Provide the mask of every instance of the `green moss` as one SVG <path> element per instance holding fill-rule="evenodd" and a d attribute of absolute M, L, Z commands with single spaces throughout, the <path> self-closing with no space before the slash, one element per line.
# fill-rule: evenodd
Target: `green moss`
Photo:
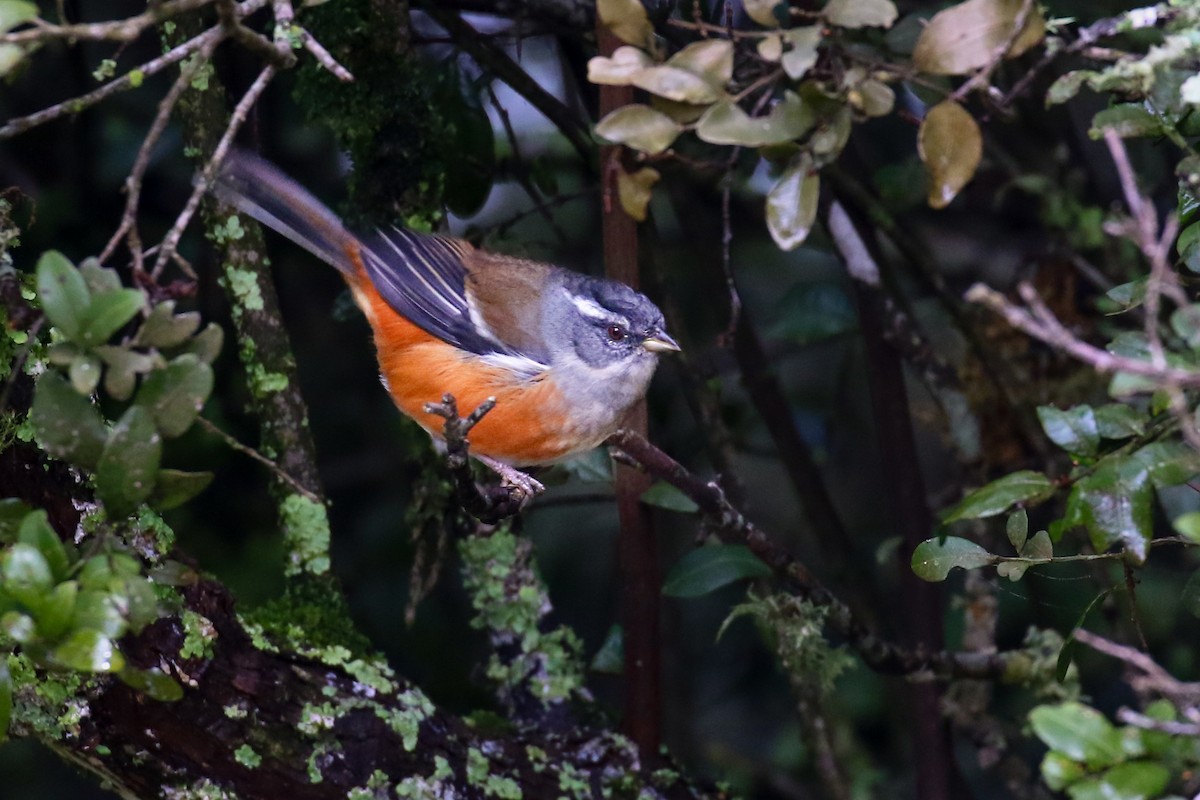
<path fill-rule="evenodd" d="M 257 280 L 256 274 L 252 271 L 226 266 L 224 273 L 224 285 L 227 290 L 244 309 L 254 311 L 261 311 L 264 307 L 262 295 Z"/>
<path fill-rule="evenodd" d="M 213 657 L 213 643 L 217 637 L 217 633 L 210 620 L 203 616 L 189 609 L 185 609 L 180 616 L 184 631 L 184 641 L 180 649 L 180 656 L 184 658 L 199 658 L 207 660 Z"/>
<path fill-rule="evenodd" d="M 291 555 L 285 569 L 285 575 L 292 576 L 302 573 L 318 576 L 328 573 L 330 564 L 328 555 L 330 532 L 326 509 L 321 503 L 299 494 L 292 494 L 284 499 L 280 506 L 280 512 L 284 528 L 285 542 Z"/>
<path fill-rule="evenodd" d="M 381 706 L 375 706 L 375 713 L 401 738 L 404 749 L 411 752 L 416 748 L 421 723 L 434 713 L 435 708 L 431 701 L 418 689 L 412 687 L 397 697 L 400 706 L 395 709 L 388 709 Z"/>
<path fill-rule="evenodd" d="M 281 373 L 268 371 L 261 363 L 253 362 L 248 369 L 248 387 L 254 396 L 260 399 L 268 395 L 282 391 L 288 387 L 288 377 Z"/>
<path fill-rule="evenodd" d="M 248 715 L 248 710 L 237 705 L 229 705 L 222 708 L 226 717 L 230 719 L 245 719 Z"/>
<path fill-rule="evenodd" d="M 262 757 L 248 744 L 243 744 L 234 751 L 235 760 L 247 768 L 254 769 L 261 765 Z"/>
<path fill-rule="evenodd" d="M 578 800 L 585 800 L 591 796 L 591 790 L 587 775 L 572 764 L 564 762 L 560 767 L 558 784 L 560 789 L 566 797 Z"/>
<path fill-rule="evenodd" d="M 134 530 L 136 534 L 152 536 L 154 543 L 154 554 L 161 557 L 167 554 L 175 546 L 175 533 L 157 513 L 145 506 L 141 506 L 134 524 Z"/>

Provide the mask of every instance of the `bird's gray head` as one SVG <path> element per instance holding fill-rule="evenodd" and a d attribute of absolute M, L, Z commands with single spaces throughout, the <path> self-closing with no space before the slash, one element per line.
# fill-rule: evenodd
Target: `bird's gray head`
<path fill-rule="evenodd" d="M 619 365 L 635 366 L 643 364 L 647 370 L 642 382 L 648 381 L 658 354 L 681 349 L 666 332 L 663 314 L 649 299 L 622 283 L 568 273 L 543 310 L 547 340 L 560 358 L 596 370 L 611 371 L 608 377 L 614 379 L 622 377 Z"/>

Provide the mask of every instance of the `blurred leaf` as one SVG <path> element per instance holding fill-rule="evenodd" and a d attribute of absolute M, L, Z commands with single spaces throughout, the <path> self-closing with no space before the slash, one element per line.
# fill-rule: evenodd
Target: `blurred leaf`
<path fill-rule="evenodd" d="M 779 321 L 772 329 L 773 336 L 788 339 L 800 344 L 809 344 L 831 338 L 858 329 L 858 314 L 845 290 L 839 283 L 830 282 L 802 283 L 787 292 L 779 304 Z"/>
<path fill-rule="evenodd" d="M 1099 433 L 1102 438 L 1116 440 L 1128 438 L 1143 434 L 1145 430 L 1145 419 L 1143 414 L 1132 407 L 1122 403 L 1111 403 L 1094 409 L 1094 415 Z"/>
<path fill-rule="evenodd" d="M 1002 513 L 1018 503 L 1033 504 L 1049 496 L 1054 490 L 1053 484 L 1041 473 L 1027 470 L 1012 473 L 988 484 L 972 492 L 956 505 L 943 514 L 942 521 L 948 523 L 965 519 L 984 518 Z"/>
<path fill-rule="evenodd" d="M 1102 139 L 1106 129 L 1112 129 L 1122 138 L 1147 137 L 1158 137 L 1163 131 L 1161 120 L 1140 105 L 1127 103 L 1113 106 L 1096 113 L 1088 133 L 1091 139 Z"/>
<path fill-rule="evenodd" d="M 1200 511 L 1191 511 L 1183 514 L 1175 518 L 1172 524 L 1175 531 L 1180 535 L 1194 542 L 1200 543 Z"/>
<path fill-rule="evenodd" d="M 818 48 L 822 39 L 822 26 L 808 26 L 789 29 L 783 33 L 783 40 L 792 46 L 781 55 L 781 63 L 786 74 L 793 80 L 797 80 L 805 75 L 818 59 Z"/>
<path fill-rule="evenodd" d="M 629 216 L 640 222 L 645 221 L 647 214 L 648 205 L 652 197 L 653 186 L 658 182 L 661 176 L 657 170 L 649 167 L 644 167 L 633 173 L 628 173 L 622 169 L 618 171 L 617 178 L 618 197 L 622 207 Z"/>
<path fill-rule="evenodd" d="M 77 339 L 85 324 L 87 311 L 91 302 L 91 296 L 83 277 L 75 267 L 59 251 L 48 251 L 40 257 L 36 270 L 37 293 L 47 318 L 56 327 L 69 339 Z"/>
<path fill-rule="evenodd" d="M 783 40 L 781 35 L 771 35 L 759 39 L 756 50 L 760 58 L 768 62 L 774 63 L 780 61 L 783 51 Z"/>
<path fill-rule="evenodd" d="M 144 379 L 135 399 L 137 405 L 145 408 L 151 415 L 158 430 L 164 437 L 173 438 L 181 435 L 188 430 L 202 409 L 213 387 L 213 374 L 210 367 L 192 354 L 184 354 L 171 361 L 166 368 L 152 372 Z"/>
<path fill-rule="evenodd" d="M 1057 660 L 1055 675 L 1057 682 L 1063 683 L 1067 676 L 1075 652 L 1078 648 L 1078 642 L 1076 638 L 1076 632 L 1083 627 L 1089 614 L 1112 592 L 1111 587 L 1098 593 L 1084 609 L 1065 638 Z"/>
<path fill-rule="evenodd" d="M 443 162 L 444 201 L 451 212 L 464 217 L 473 215 L 483 206 L 491 193 L 496 166 L 496 141 L 491 120 L 481 101 L 481 93 L 474 77 L 464 75 L 456 60 L 450 59 L 442 62 L 432 86 L 432 103 L 444 121 L 447 139 L 443 146 L 455 156 Z"/>
<path fill-rule="evenodd" d="M 732 80 L 734 61 L 734 44 L 726 39 L 711 38 L 689 44 L 674 55 L 667 61 L 667 65 L 684 69 L 703 78 L 719 90 Z"/>
<path fill-rule="evenodd" d="M 7 77 L 24 59 L 27 53 L 24 47 L 13 44 L 0 44 L 0 78 Z"/>
<path fill-rule="evenodd" d="M 1028 531 L 1028 516 L 1025 508 L 1021 508 L 1009 515 L 1006 524 L 1006 535 L 1015 552 L 1020 553 L 1026 542 Z"/>
<path fill-rule="evenodd" d="M 13 689 L 11 677 L 8 670 L 6 659 L 0 659 L 0 743 L 7 741 L 9 726 L 11 721 L 13 708 Z"/>
<path fill-rule="evenodd" d="M 650 56 L 643 51 L 635 47 L 624 45 L 617 48 L 611 57 L 595 56 L 588 61 L 587 70 L 587 78 L 590 83 L 601 85 L 630 85 L 634 75 L 655 63 Z"/>
<path fill-rule="evenodd" d="M 66 581 L 55 586 L 53 590 L 43 597 L 41 602 L 34 612 L 39 637 L 51 641 L 56 640 L 72 627 L 79 585 L 74 581 Z"/>
<path fill-rule="evenodd" d="M 932 538 L 921 542 L 914 550 L 911 562 L 911 568 L 916 576 L 927 581 L 936 582 L 945 580 L 951 569 L 957 567 L 967 570 L 979 568 L 994 563 L 998 558 L 972 541 L 958 537 L 949 536 L 942 540 Z"/>
<path fill-rule="evenodd" d="M 1170 778 L 1170 774 L 1164 765 L 1142 760 L 1115 765 L 1099 778 L 1100 785 L 1098 793 L 1093 796 L 1099 800 L 1143 800 L 1159 797 L 1166 788 Z M 1070 790 L 1072 800 L 1090 800 L 1087 796 Z"/>
<path fill-rule="evenodd" d="M 930 109 L 920 126 L 918 134 L 918 154 L 926 166 L 929 177 L 927 201 L 933 209 L 945 208 L 974 175 L 982 157 L 982 137 L 978 126 L 973 117 L 956 102 L 947 99 Z"/>
<path fill-rule="evenodd" d="M 154 489 L 162 451 L 162 439 L 155 427 L 151 413 L 139 405 L 130 406 L 113 427 L 96 468 L 95 485 L 98 498 L 105 504 L 111 519 L 119 519 L 131 513 L 150 496 Z"/>
<path fill-rule="evenodd" d="M 791 163 L 767 195 L 767 224 L 772 237 L 779 248 L 786 251 L 791 250 L 802 244 L 807 237 L 816 218 L 819 198 L 819 174 L 812 170 L 812 159 L 806 154 L 802 154 Z"/>
<path fill-rule="evenodd" d="M 124 346 L 103 345 L 94 349 L 107 366 L 105 377 L 105 390 L 112 398 L 123 401 L 128 399 L 132 396 L 136 383 L 137 375 L 147 373 L 159 366 L 164 366 L 162 355 L 141 353 Z"/>
<path fill-rule="evenodd" d="M 0 576 L 3 580 L 2 585 L 5 592 L 19 602 L 31 608 L 40 604 L 42 597 L 50 591 L 53 585 L 53 575 L 45 558 L 35 545 L 19 542 L 12 545 L 0 555 Z"/>
<path fill-rule="evenodd" d="M 74 618 L 75 628 L 93 630 L 108 638 L 117 638 L 124 634 L 128 626 L 126 620 L 117 603 L 117 596 L 112 589 L 113 579 L 110 575 L 102 589 L 92 588 L 83 588 L 77 594 Z M 81 576 L 80 585 L 87 585 Z"/>
<path fill-rule="evenodd" d="M 0 616 L 0 631 L 16 642 L 24 644 L 30 642 L 34 639 L 36 626 L 32 618 L 27 614 L 15 611 L 10 611 Z"/>
<path fill-rule="evenodd" d="M 66 577 L 71 561 L 65 545 L 49 523 L 47 511 L 40 509 L 27 515 L 21 522 L 17 536 L 18 541 L 35 547 L 41 554 L 49 568 L 54 581 L 61 581 Z"/>
<path fill-rule="evenodd" d="M 1148 277 L 1143 277 L 1116 286 L 1106 292 L 1106 296 L 1119 306 L 1122 311 L 1128 311 L 1141 305 L 1144 301 L 1148 281 Z"/>
<path fill-rule="evenodd" d="M 704 78 L 688 70 L 665 64 L 646 68 L 634 74 L 631 79 L 632 85 L 659 96 L 671 100 L 696 104 L 709 104 L 721 98 L 721 92 Z"/>
<path fill-rule="evenodd" d="M 104 343 L 118 330 L 132 319 L 144 305 L 144 296 L 141 291 L 133 289 L 123 289 L 118 291 L 94 296 L 82 321 L 82 327 L 79 333 L 79 342 L 86 347 L 93 347 Z"/>
<path fill-rule="evenodd" d="M 104 425 L 98 412 L 88 399 L 76 393 L 57 372 L 45 372 L 38 381 L 30 416 L 37 439 L 48 454 L 88 469 L 94 467 L 101 453 L 106 435 Z"/>
<path fill-rule="evenodd" d="M 1047 92 L 1046 97 L 1046 107 L 1067 102 L 1075 96 L 1089 79 L 1095 77 L 1097 73 L 1089 70 L 1079 70 L 1066 73 L 1055 80 Z"/>
<path fill-rule="evenodd" d="M 1148 444 L 1134 452 L 1130 457 L 1131 461 L 1142 466 L 1156 487 L 1175 486 L 1184 484 L 1200 472 L 1200 454 L 1181 441 L 1160 441 Z"/>
<path fill-rule="evenodd" d="M 1073 455 L 1094 456 L 1098 448 L 1100 436 L 1093 409 L 1087 405 L 1080 405 L 1064 411 L 1052 406 L 1038 406 L 1037 415 L 1048 438 L 1065 451 Z"/>
<path fill-rule="evenodd" d="M 1099 554 L 1118 544 L 1138 563 L 1144 562 L 1152 529 L 1152 486 L 1148 472 L 1130 459 L 1119 458 L 1110 461 L 1090 475 L 1080 479 L 1073 491 L 1080 503 L 1081 520 L 1086 527 L 1093 546 Z"/>
<path fill-rule="evenodd" d="M 650 43 L 653 35 L 653 28 L 648 19 L 645 9 L 639 0 L 596 0 L 596 12 L 603 24 L 611 30 L 613 34 L 627 44 L 643 47 Z"/>
<path fill-rule="evenodd" d="M 780 0 L 743 0 L 743 7 L 746 12 L 755 22 L 764 27 L 771 28 L 777 28 L 787 17 L 787 4 Z"/>
<path fill-rule="evenodd" d="M 1170 320 L 1172 330 L 1186 342 L 1187 346 L 1194 350 L 1200 350 L 1200 304 L 1191 304 L 1177 308 L 1171 315 Z"/>
<path fill-rule="evenodd" d="M 923 30 L 913 53 L 913 64 L 923 72 L 944 75 L 963 75 L 985 66 L 992 60 L 996 51 L 1011 38 L 1023 0 L 969 0 L 936 13 Z M 1045 23 L 1040 10 L 1035 3 L 1020 33 L 1005 54 L 1006 59 L 1017 57 L 1041 41 L 1045 31 Z"/>
<path fill-rule="evenodd" d="M 1180 598 L 1181 606 L 1195 617 L 1200 618 L 1200 569 L 1193 572 L 1185 584 Z"/>
<path fill-rule="evenodd" d="M 897 10 L 892 0 L 829 0 L 821 13 L 824 18 L 829 24 L 846 28 L 875 27 L 891 27 L 897 16 Z"/>
<path fill-rule="evenodd" d="M 712 545 L 697 548 L 689 552 L 675 564 L 666 578 L 662 592 L 667 596 L 687 598 L 702 596 L 735 581 L 747 578 L 768 577 L 772 570 L 743 545 Z"/>
<path fill-rule="evenodd" d="M 1054 791 L 1060 791 L 1085 776 L 1086 772 L 1083 766 L 1061 754 L 1052 750 L 1045 755 L 1041 764 L 1041 774 L 1048 787 Z"/>
<path fill-rule="evenodd" d="M 97 259 L 93 257 L 89 257 L 79 264 L 79 271 L 92 295 L 97 295 L 120 291 L 123 287 L 120 278 L 114 269 L 102 267 Z"/>
<path fill-rule="evenodd" d="M 812 109 L 795 93 L 786 91 L 784 100 L 773 107 L 767 116 L 753 118 L 732 101 L 720 101 L 709 107 L 697 123 L 696 134 L 703 141 L 720 145 L 737 145 L 756 147 L 790 142 L 798 138 L 811 129 L 815 121 Z"/>
<path fill-rule="evenodd" d="M 1053 546 L 1047 531 L 1042 530 L 1035 533 L 1025 544 L 1020 551 L 1020 557 L 1041 560 L 1053 558 Z"/>
<path fill-rule="evenodd" d="M 858 91 L 861 99 L 859 108 L 869 117 L 880 117 L 888 115 L 895 109 L 895 93 L 891 87 L 881 81 L 873 79 L 868 79 L 859 84 Z"/>
<path fill-rule="evenodd" d="M 100 360 L 91 354 L 81 353 L 70 364 L 68 374 L 73 389 L 80 395 L 91 395 L 99 382 L 101 374 Z"/>
<path fill-rule="evenodd" d="M 639 104 L 630 104 L 613 111 L 597 123 L 595 130 L 596 134 L 607 141 L 628 146 L 651 155 L 661 153 L 669 147 L 684 129 L 668 116 L 648 106 Z"/>
<path fill-rule="evenodd" d="M 194 354 L 205 363 L 212 364 L 220 353 L 224 337 L 223 329 L 215 323 L 210 323 L 188 343 L 185 352 Z"/>
<path fill-rule="evenodd" d="M 163 469 L 158 472 L 153 491 L 147 501 L 153 507 L 160 510 L 168 510 L 179 506 L 201 493 L 211 482 L 214 476 L 212 472 L 187 472 L 171 469 Z"/>
<path fill-rule="evenodd" d="M 175 702 L 183 698 L 184 692 L 180 684 L 170 676 L 156 668 L 145 670 L 139 669 L 126 665 L 118 674 L 119 679 L 128 686 L 154 700 L 161 702 Z"/>
<path fill-rule="evenodd" d="M 123 587 L 125 598 L 125 617 L 133 633 L 138 633 L 146 626 L 158 618 L 159 614 L 159 609 L 157 596 L 151 583 L 140 575 L 127 576 L 123 583 Z"/>
<path fill-rule="evenodd" d="M 135 336 L 134 345 L 164 349 L 177 346 L 185 342 L 198 328 L 201 320 L 197 311 L 174 315 L 175 301 L 168 300 L 154 305 Z"/>
<path fill-rule="evenodd" d="M 1054 706 L 1044 705 L 1034 708 L 1030 714 L 1030 723 L 1037 737 L 1049 747 L 1076 761 L 1083 762 L 1093 769 L 1108 766 L 1121 761 L 1124 757 L 1119 732 L 1096 710 L 1076 702 L 1067 702 Z"/>
<path fill-rule="evenodd" d="M 112 640 L 95 630 L 85 629 L 76 631 L 62 644 L 53 650 L 52 657 L 59 664 L 76 671 L 105 673 L 120 671 L 124 665 L 124 659 L 117 650 Z"/>
<path fill-rule="evenodd" d="M 695 502 L 681 491 L 665 481 L 660 480 L 655 483 L 641 495 L 641 502 L 657 507 L 682 513 L 695 513 L 700 509 Z"/>
<path fill-rule="evenodd" d="M 35 3 L 24 0 L 1 0 L 0 5 L 0 33 L 5 33 L 22 24 L 36 19 L 38 15 L 38 9 Z M 0 726 L 1 735 L 8 725 Z"/>
<path fill-rule="evenodd" d="M 601 646 L 590 664 L 591 671 L 606 674 L 621 675 L 624 671 L 624 652 L 623 627 L 615 623 L 610 628 Z"/>

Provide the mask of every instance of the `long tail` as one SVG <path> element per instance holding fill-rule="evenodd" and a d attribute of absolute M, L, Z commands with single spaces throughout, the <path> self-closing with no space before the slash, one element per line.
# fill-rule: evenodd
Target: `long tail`
<path fill-rule="evenodd" d="M 346 229 L 335 214 L 308 191 L 265 160 L 244 151 L 233 151 L 226 158 L 213 190 L 220 199 L 280 233 L 336 268 L 349 278 L 355 276 L 355 266 L 350 257 L 361 249 L 358 239 Z"/>

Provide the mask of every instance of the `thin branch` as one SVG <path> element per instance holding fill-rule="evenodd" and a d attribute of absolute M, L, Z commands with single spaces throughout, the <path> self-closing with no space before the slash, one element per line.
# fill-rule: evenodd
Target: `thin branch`
<path fill-rule="evenodd" d="M 1168 672 L 1146 653 L 1135 648 L 1117 643 L 1082 628 L 1077 628 L 1073 635 L 1077 641 L 1099 652 L 1118 659 L 1142 674 L 1132 682 L 1135 689 L 1154 691 L 1182 705 L 1194 705 L 1200 701 L 1200 683 L 1189 683 L 1180 681 Z"/>
<path fill-rule="evenodd" d="M 230 448 L 251 458 L 267 467 L 277 478 L 286 483 L 299 493 L 316 503 L 320 503 L 321 499 L 311 492 L 286 472 L 275 462 L 264 456 L 254 449 L 242 443 L 207 419 L 200 415 L 196 420 L 205 430 L 223 440 Z"/>
<path fill-rule="evenodd" d="M 127 42 L 138 38 L 144 31 L 162 21 L 186 12 L 209 5 L 213 0 L 172 0 L 153 5 L 146 11 L 139 15 L 125 19 L 105 22 L 61 25 L 46 22 L 40 19 L 32 21 L 33 27 L 0 35 L 0 44 L 25 44 L 59 39 Z"/>
<path fill-rule="evenodd" d="M 1117 718 L 1126 724 L 1146 730 L 1160 731 L 1175 736 L 1200 737 L 1200 723 L 1196 723 L 1155 719 L 1128 708 L 1120 708 L 1117 713 Z"/>
<path fill-rule="evenodd" d="M 949 99 L 959 103 L 970 93 L 975 90 L 989 86 L 991 76 L 1024 31 L 1027 22 L 1031 13 L 1036 7 L 1034 0 L 1024 0 L 1014 18 L 1012 28 L 1007 37 L 995 47 L 987 63 L 977 71 L 952 94 Z"/>

